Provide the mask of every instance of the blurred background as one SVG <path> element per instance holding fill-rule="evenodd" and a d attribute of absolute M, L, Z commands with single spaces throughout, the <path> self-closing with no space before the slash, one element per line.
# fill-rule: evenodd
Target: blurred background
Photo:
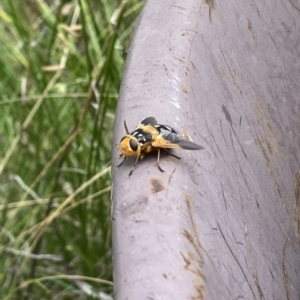
<path fill-rule="evenodd" d="M 133 33 L 143 1 L 91 0 L 66 1 L 60 0 L 1 0 L 0 7 L 0 211 L 0 299 L 112 299 L 112 281 L 110 195 L 111 189 L 110 170 L 113 124 L 124 64 Z"/>

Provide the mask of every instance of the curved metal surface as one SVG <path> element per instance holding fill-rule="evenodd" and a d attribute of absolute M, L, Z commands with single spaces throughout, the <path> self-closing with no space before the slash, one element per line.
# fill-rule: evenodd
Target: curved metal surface
<path fill-rule="evenodd" d="M 295 300 L 300 298 L 300 120 L 299 46 L 300 14 L 293 3 L 268 0 L 263 2 L 233 0 L 225 2 L 218 1 L 209 21 L 209 5 L 200 1 L 166 0 L 148 0 L 141 15 L 129 55 L 122 85 L 115 127 L 115 137 L 113 149 L 113 250 L 115 293 L 115 300 L 136 299 L 282 299 Z M 134 129 L 143 118 L 153 116 L 161 123 L 169 125 L 183 132 L 206 149 L 201 151 L 175 151 L 182 157 L 181 161 L 165 156 L 160 162 L 166 173 L 160 173 L 155 164 L 155 157 L 149 156 L 139 163 L 131 178 L 126 177 L 134 161 L 129 159 L 117 170 L 117 146 L 125 131 L 123 124 L 124 118 L 130 131 Z"/>

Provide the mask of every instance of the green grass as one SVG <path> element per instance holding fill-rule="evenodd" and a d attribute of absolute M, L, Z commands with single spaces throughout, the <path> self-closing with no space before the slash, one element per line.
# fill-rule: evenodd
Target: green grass
<path fill-rule="evenodd" d="M 100 299 L 99 293 L 105 296 L 112 294 L 111 232 L 110 223 L 110 166 L 113 124 L 119 89 L 127 51 L 142 3 L 137 0 L 126 1 L 84 0 L 73 1 L 17 0 L 2 0 L 0 8 L 0 169 L 0 299 Z"/>

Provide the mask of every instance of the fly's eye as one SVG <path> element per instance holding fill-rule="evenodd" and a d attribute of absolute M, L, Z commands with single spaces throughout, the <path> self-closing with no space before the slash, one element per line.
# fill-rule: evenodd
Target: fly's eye
<path fill-rule="evenodd" d="M 137 144 L 136 140 L 132 139 L 130 139 L 129 146 L 130 144 L 130 148 L 134 151 L 137 151 L 138 147 L 138 142 Z"/>

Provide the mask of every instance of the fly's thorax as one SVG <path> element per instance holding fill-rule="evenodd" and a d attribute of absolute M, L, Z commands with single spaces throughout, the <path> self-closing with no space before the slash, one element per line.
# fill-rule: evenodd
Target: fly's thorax
<path fill-rule="evenodd" d="M 124 157 L 128 157 L 139 156 L 141 151 L 141 147 L 136 137 L 135 137 L 131 135 L 127 135 L 122 138 L 119 146 L 119 150 L 123 155 Z"/>
<path fill-rule="evenodd" d="M 149 153 L 156 152 L 158 149 L 156 147 L 152 146 L 152 142 L 147 142 L 149 143 L 146 143 L 142 145 L 141 146 L 141 154 L 145 154 L 144 155 Z"/>
<path fill-rule="evenodd" d="M 147 137 L 147 141 L 149 141 L 150 140 L 150 136 L 151 136 L 151 140 L 152 140 L 156 138 L 159 134 L 158 130 L 157 129 L 157 128 L 152 125 L 141 125 L 138 130 L 140 130 L 141 133 L 146 137 Z"/>

